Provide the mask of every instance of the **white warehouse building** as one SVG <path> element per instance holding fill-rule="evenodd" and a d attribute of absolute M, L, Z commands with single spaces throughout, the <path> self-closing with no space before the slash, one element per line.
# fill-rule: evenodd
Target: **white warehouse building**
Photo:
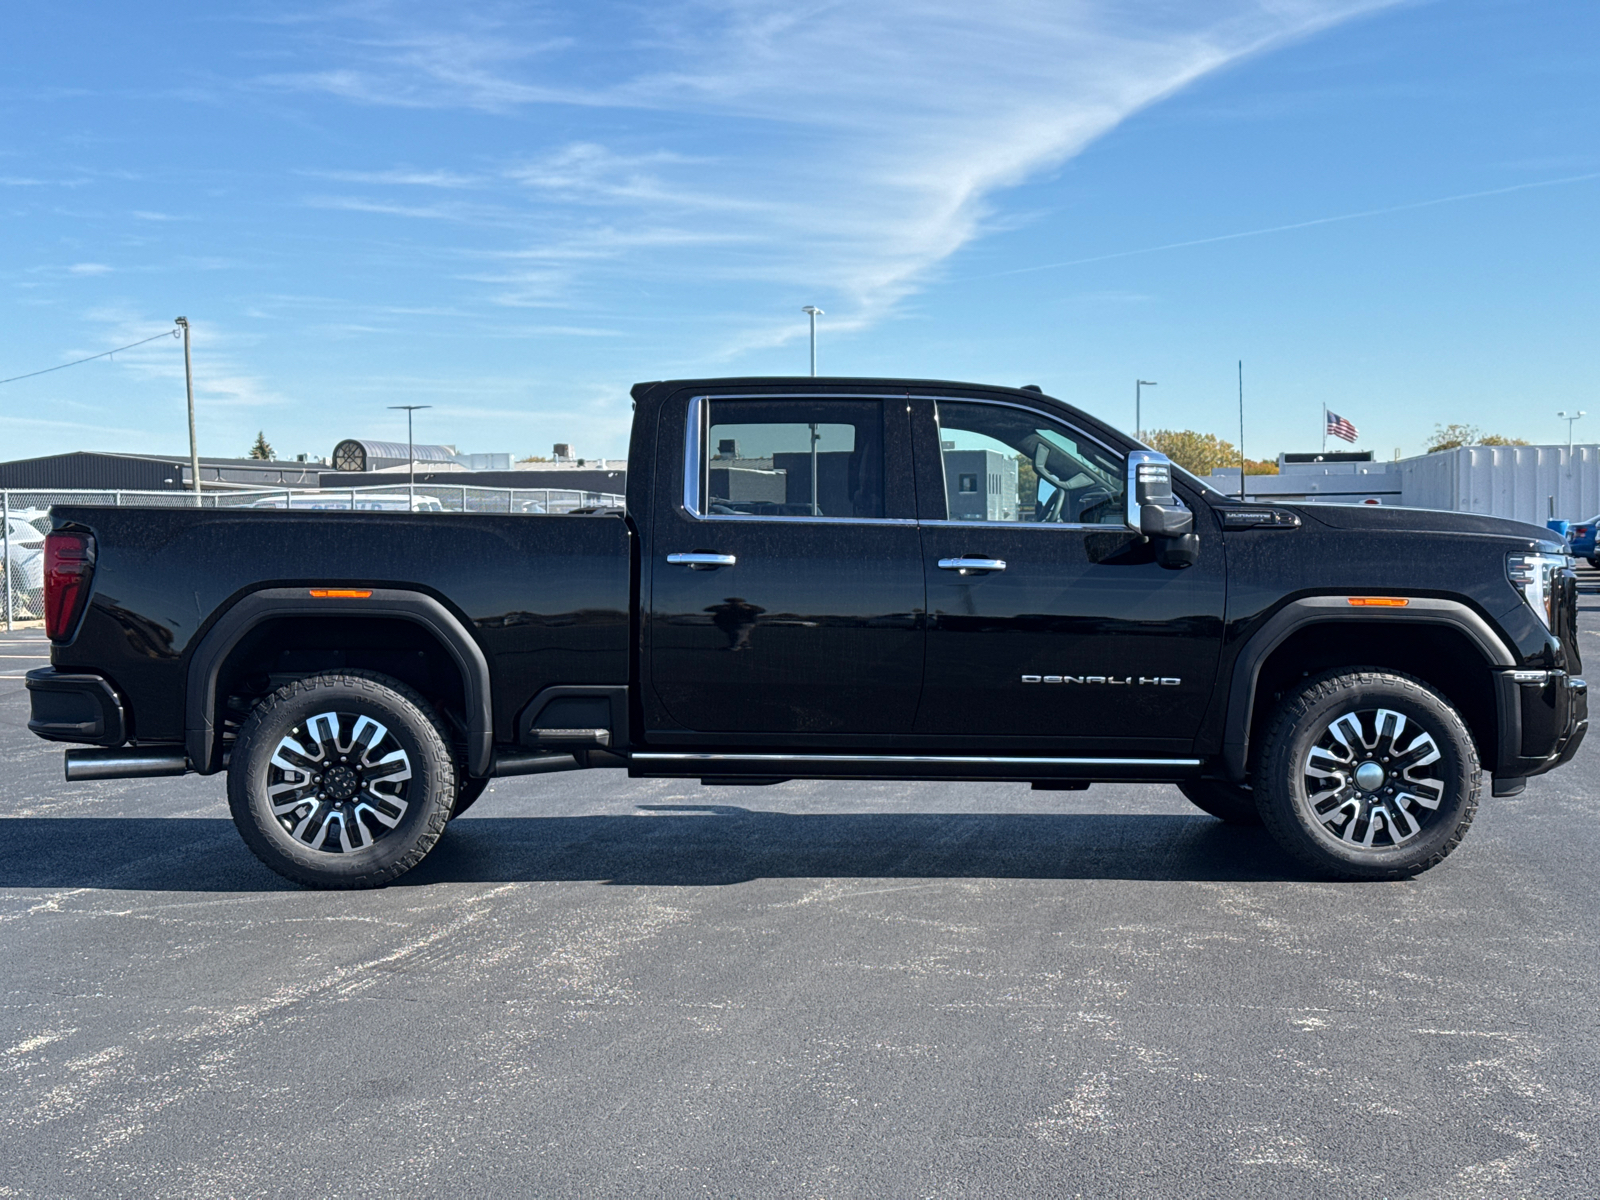
<path fill-rule="evenodd" d="M 1471 446 L 1388 462 L 1371 461 L 1370 452 L 1279 455 L 1279 475 L 1249 475 L 1245 481 L 1247 499 L 1256 501 L 1366 502 L 1502 516 L 1541 525 L 1553 516 L 1579 522 L 1600 513 L 1600 445 L 1523 446 Z M 1226 494 L 1239 494 L 1239 469 L 1215 469 L 1207 482 Z"/>

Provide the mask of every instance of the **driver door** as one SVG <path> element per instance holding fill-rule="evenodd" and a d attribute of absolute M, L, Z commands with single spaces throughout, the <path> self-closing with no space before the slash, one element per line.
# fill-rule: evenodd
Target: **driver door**
<path fill-rule="evenodd" d="M 1200 519 L 1201 560 L 1186 570 L 1168 570 L 1155 563 L 1149 543 L 1126 527 L 1126 459 L 1122 452 L 1040 410 L 1008 402 L 963 400 L 917 401 L 918 500 L 929 614 L 924 690 L 915 732 L 945 735 L 957 744 L 1009 747 L 1048 745 L 1057 748 L 1183 753 L 1192 743 L 1214 683 L 1223 625 L 1224 571 L 1222 539 Z"/>

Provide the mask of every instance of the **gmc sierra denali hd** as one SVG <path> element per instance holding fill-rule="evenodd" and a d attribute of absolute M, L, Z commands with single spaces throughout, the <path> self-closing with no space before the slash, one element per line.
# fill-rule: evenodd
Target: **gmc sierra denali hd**
<path fill-rule="evenodd" d="M 347 888 L 383 885 L 415 866 L 494 777 L 586 767 L 745 785 L 798 778 L 1015 781 L 1065 791 L 1102 781 L 1172 782 L 1201 809 L 1229 823 L 1264 822 L 1284 850 L 1320 874 L 1376 880 L 1415 875 L 1447 857 L 1472 823 L 1486 770 L 1498 797 L 1570 759 L 1587 729 L 1572 561 L 1545 529 L 1476 515 L 1380 507 L 1245 503 L 1216 492 L 1129 437 L 1038 390 L 885 379 L 750 378 L 638 384 L 625 509 L 560 516 L 57 506 L 47 544 L 47 625 L 53 666 L 29 674 L 33 732 L 97 748 L 66 751 L 68 780 L 227 772 L 230 810 L 247 845 L 271 868 L 306 885 Z"/>

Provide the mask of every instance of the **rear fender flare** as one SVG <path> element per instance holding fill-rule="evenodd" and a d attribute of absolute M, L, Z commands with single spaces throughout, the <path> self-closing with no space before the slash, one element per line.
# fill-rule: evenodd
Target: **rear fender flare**
<path fill-rule="evenodd" d="M 265 621 L 281 617 L 366 615 L 407 621 L 425 628 L 451 655 L 461 676 L 466 704 L 468 774 L 477 778 L 489 774 L 493 749 L 491 686 L 487 658 L 461 622 L 441 602 L 421 592 L 393 589 L 373 589 L 368 598 L 313 598 L 306 587 L 263 589 L 246 595 L 223 613 L 194 650 L 187 667 L 185 709 L 185 747 L 192 769 L 207 775 L 222 769 L 215 727 L 217 708 L 217 681 L 223 663 L 245 635 Z"/>
<path fill-rule="evenodd" d="M 1351 621 L 1446 625 L 1466 635 L 1484 657 L 1486 670 L 1516 666 L 1516 660 L 1503 640 L 1476 611 L 1457 601 L 1412 597 L 1404 608 L 1352 607 L 1346 595 L 1310 597 L 1290 602 L 1272 616 L 1246 642 L 1235 659 L 1228 696 L 1222 752 L 1223 773 L 1232 781 L 1241 782 L 1247 777 L 1250 729 L 1260 669 L 1273 652 L 1294 633 L 1313 624 Z M 1508 716 L 1500 706 L 1501 737 L 1506 736 L 1505 723 Z"/>

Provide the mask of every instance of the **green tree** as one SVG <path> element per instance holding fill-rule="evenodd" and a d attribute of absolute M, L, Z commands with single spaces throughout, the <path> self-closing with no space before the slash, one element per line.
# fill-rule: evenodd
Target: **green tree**
<path fill-rule="evenodd" d="M 1235 467 L 1239 465 L 1239 454 L 1232 444 L 1214 434 L 1206 434 L 1191 430 L 1157 430 L 1146 435 L 1146 443 L 1195 475 L 1208 476 L 1214 468 Z"/>
<path fill-rule="evenodd" d="M 1019 453 L 1016 457 L 1018 468 L 1018 507 L 1024 509 L 1032 509 L 1037 503 L 1037 499 L 1039 479 L 1033 463 L 1027 456 Z"/>
<path fill-rule="evenodd" d="M 269 461 L 274 460 L 276 454 L 264 436 L 264 431 L 258 431 L 257 437 L 249 453 L 251 459 Z"/>
<path fill-rule="evenodd" d="M 1530 444 L 1524 439 L 1510 438 L 1499 435 L 1484 435 L 1479 427 L 1462 423 L 1451 423 L 1437 426 L 1425 449 L 1426 454 L 1472 446 L 1517 446 Z"/>
<path fill-rule="evenodd" d="M 1213 434 L 1200 433 L 1193 430 L 1158 430 L 1147 434 L 1145 441 L 1150 447 L 1166 455 L 1176 463 L 1197 476 L 1206 477 L 1216 468 L 1236 468 L 1240 466 L 1239 451 L 1233 444 Z M 1245 474 L 1278 474 L 1278 468 L 1275 460 L 1245 460 Z"/>

